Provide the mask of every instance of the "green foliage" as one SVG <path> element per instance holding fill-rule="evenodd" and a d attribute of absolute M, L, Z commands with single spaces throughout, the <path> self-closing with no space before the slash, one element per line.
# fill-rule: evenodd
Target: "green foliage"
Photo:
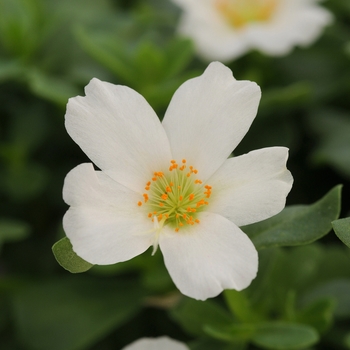
<path fill-rule="evenodd" d="M 135 283 L 107 280 L 95 280 L 80 278 L 62 278 L 57 280 L 48 280 L 24 288 L 14 297 L 14 314 L 21 343 L 32 349 L 72 350 L 83 349 L 99 340 L 102 336 L 126 323 L 140 308 L 140 303 L 144 292 Z"/>
<path fill-rule="evenodd" d="M 257 331 L 252 340 L 254 344 L 266 349 L 286 350 L 299 349 L 303 349 L 316 343 L 319 338 L 317 332 L 311 327 L 299 324 L 279 323 L 267 323 L 260 326 Z"/>
<path fill-rule="evenodd" d="M 334 230 L 339 239 L 350 248 L 350 218 L 348 217 L 349 218 L 340 219 L 333 221 L 332 224 Z"/>
<path fill-rule="evenodd" d="M 25 238 L 29 235 L 30 231 L 30 227 L 27 223 L 16 220 L 14 220 L 4 219 L 0 218 L 0 250 L 2 245 L 5 242 L 15 242 L 21 240 Z"/>
<path fill-rule="evenodd" d="M 58 263 L 67 270 L 72 273 L 76 273 L 85 272 L 90 269 L 94 265 L 87 262 L 78 256 L 73 250 L 72 244 L 68 238 L 64 237 L 53 245 L 52 250 Z"/>
<path fill-rule="evenodd" d="M 130 42 L 126 40 L 120 39 L 119 33 L 88 31 L 82 28 L 76 28 L 76 37 L 82 48 L 101 64 L 112 72 L 119 79 L 125 84 L 135 89 L 142 94 L 151 105 L 155 108 L 165 107 L 178 86 L 190 77 L 196 75 L 197 71 L 184 74 L 183 71 L 189 63 L 193 56 L 193 45 L 189 40 L 180 38 L 174 39 L 161 48 L 146 37 L 136 41 L 134 45 L 130 47 Z"/>
<path fill-rule="evenodd" d="M 350 114 L 340 110 L 331 109 L 314 110 L 310 115 L 309 120 L 311 126 L 318 137 L 317 147 L 312 155 L 312 159 L 316 162 L 321 164 L 325 163 L 330 165 L 349 178 L 350 174 L 350 144 L 349 140 L 350 128 Z"/>
<path fill-rule="evenodd" d="M 236 78 L 257 81 L 262 89 L 262 98 L 256 120 L 235 152 L 239 154 L 262 147 L 282 145 L 290 148 L 289 167 L 295 180 L 286 209 L 272 218 L 243 228 L 259 250 L 259 270 L 256 278 L 245 291 L 225 290 L 223 295 L 203 302 L 180 296 L 165 267 L 160 250 L 153 257 L 149 251 L 129 261 L 109 266 L 92 266 L 74 253 L 67 237 L 50 246 L 62 235 L 61 220 L 67 207 L 62 200 L 63 179 L 69 170 L 87 160 L 64 130 L 64 109 L 69 97 L 84 94 L 83 87 L 94 77 L 114 83 L 127 85 L 141 93 L 161 117 L 177 87 L 186 80 L 202 73 L 207 64 L 196 55 L 194 42 L 177 35 L 176 27 L 180 11 L 170 2 L 161 0 L 137 1 L 113 0 L 0 0 L 0 7 L 0 267 L 0 350 L 100 350 L 119 349 L 137 338 L 148 336 L 168 335 L 188 343 L 191 350 L 311 349 L 350 349 L 349 326 L 350 310 L 350 222 L 348 217 L 339 219 L 341 186 L 335 184 L 343 183 L 342 215 L 349 216 L 350 142 L 350 67 L 349 62 L 350 6 L 348 1 L 335 0 L 322 3 L 334 12 L 334 22 L 316 43 L 307 48 L 296 48 L 285 57 L 268 57 L 256 51 L 228 63 Z M 297 203 L 311 203 L 315 198 L 321 199 L 310 205 L 293 205 Z M 325 235 L 333 228 L 337 236 Z"/>
<path fill-rule="evenodd" d="M 258 223 L 246 226 L 242 228 L 252 240 L 257 248 L 259 249 L 277 246 L 292 246 L 310 243 L 326 235 L 332 229 L 331 222 L 338 218 L 340 212 L 341 186 L 336 186 L 317 202 L 311 205 L 302 205 L 286 207 L 282 212 L 271 218 Z"/>

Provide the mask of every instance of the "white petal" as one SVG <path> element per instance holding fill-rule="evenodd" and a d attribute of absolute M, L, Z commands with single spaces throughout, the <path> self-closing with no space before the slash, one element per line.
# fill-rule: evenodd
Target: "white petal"
<path fill-rule="evenodd" d="M 224 164 L 208 181 L 212 187 L 212 193 L 209 206 L 208 211 L 217 213 L 224 216 L 239 226 L 245 225 L 266 219 L 278 213 L 284 208 L 287 195 L 292 187 L 293 179 L 286 167 L 286 161 L 288 157 L 288 149 L 283 147 L 272 147 L 253 151 L 244 155 L 228 159 Z"/>
<path fill-rule="evenodd" d="M 179 24 L 179 32 L 183 35 L 193 39 L 196 50 L 201 57 L 208 61 L 217 60 L 223 62 L 228 62 L 235 58 L 240 56 L 247 52 L 250 48 L 249 42 L 246 39 L 241 32 L 234 31 L 227 23 L 213 13 L 210 14 L 210 18 L 203 18 L 198 16 L 198 14 L 188 13 L 184 13 L 181 18 Z"/>
<path fill-rule="evenodd" d="M 260 89 L 255 83 L 247 81 L 239 81 L 235 80 L 230 69 L 218 62 L 212 62 L 202 76 L 187 81 L 175 92 L 164 118 L 163 124 L 169 139 L 174 158 L 178 160 L 184 158 L 199 171 L 200 176 L 203 181 L 211 176 L 222 164 L 241 140 L 248 130 L 256 114 L 261 94 Z"/>
<path fill-rule="evenodd" d="M 159 120 L 153 110 L 142 96 L 128 87 L 102 82 L 95 78 L 85 87 L 86 97 L 78 96 L 69 100 L 66 115 L 66 127 L 69 134 L 95 164 L 107 174 L 120 183 L 136 191 L 141 191 L 144 186 L 144 182 L 156 171 L 160 171 L 171 160 L 171 155 L 168 140 Z"/>
<path fill-rule="evenodd" d="M 205 212 L 199 215 L 200 223 L 182 231 L 176 232 L 170 228 L 166 227 L 160 236 L 159 245 L 164 257 L 165 264 L 177 288 L 184 294 L 195 299 L 204 300 L 210 297 L 215 297 L 225 289 L 232 289 L 241 290 L 247 287 L 256 276 L 258 265 L 258 257 L 256 249 L 246 234 L 241 231 L 234 223 L 219 215 Z"/>
<path fill-rule="evenodd" d="M 91 164 L 81 164 L 72 170 L 66 177 L 63 192 L 65 201 L 71 205 L 63 219 L 63 227 L 73 246 L 73 250 L 81 257 L 92 264 L 111 264 L 128 260 L 144 252 L 153 242 L 154 237 L 152 224 L 144 210 L 136 204 L 140 198 L 138 194 L 119 184 L 101 172 L 95 172 Z"/>
<path fill-rule="evenodd" d="M 186 346 L 182 343 L 165 336 L 161 337 L 155 338 L 144 338 L 140 339 L 125 347 L 121 350 L 188 350 L 188 347 Z"/>

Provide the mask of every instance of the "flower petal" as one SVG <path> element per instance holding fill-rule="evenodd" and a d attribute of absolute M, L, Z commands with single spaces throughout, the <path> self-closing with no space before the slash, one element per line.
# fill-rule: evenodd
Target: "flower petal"
<path fill-rule="evenodd" d="M 246 28 L 245 38 L 252 48 L 256 48 L 265 53 L 271 55 L 284 55 L 290 52 L 295 45 L 307 46 L 313 43 L 321 33 L 324 27 L 332 21 L 332 16 L 330 12 L 323 8 L 313 3 L 302 1 L 284 1 L 280 3 L 278 12 L 270 22 L 250 26 Z"/>
<path fill-rule="evenodd" d="M 261 94 L 260 89 L 255 83 L 247 81 L 239 81 L 235 80 L 230 69 L 218 62 L 213 62 L 208 66 L 203 75 L 185 82 L 174 94 L 164 118 L 163 124 L 169 139 L 174 159 L 186 158 L 200 173 L 200 177 L 204 180 L 211 176 L 222 164 L 241 140 L 248 130 L 256 114 Z"/>
<path fill-rule="evenodd" d="M 155 338 L 144 338 L 140 339 L 125 347 L 121 350 L 188 350 L 188 347 L 184 344 L 178 341 L 165 336 L 161 337 Z"/>
<path fill-rule="evenodd" d="M 152 224 L 143 211 L 136 205 L 139 198 L 138 194 L 119 184 L 101 172 L 94 171 L 92 164 L 81 164 L 72 170 L 66 177 L 63 192 L 65 201 L 71 205 L 63 219 L 63 226 L 67 236 L 70 240 L 76 253 L 85 260 L 93 264 L 111 264 L 128 260 L 144 252 L 153 242 L 154 237 Z"/>
<path fill-rule="evenodd" d="M 288 157 L 288 149 L 284 147 L 272 147 L 253 151 L 244 155 L 228 159 L 220 169 L 211 177 L 209 181 L 213 189 L 208 210 L 224 216 L 239 226 L 245 225 L 266 219 L 278 213 L 284 208 L 287 195 L 292 187 L 293 179 L 291 174 L 286 167 L 286 161 Z"/>
<path fill-rule="evenodd" d="M 66 115 L 66 127 L 69 134 L 96 165 L 107 174 L 120 183 L 136 191 L 144 188 L 144 182 L 153 172 L 163 168 L 171 158 L 169 143 L 159 120 L 152 108 L 142 96 L 128 87 L 106 83 L 95 78 L 85 87 L 86 97 L 78 96 L 69 100 Z"/>
<path fill-rule="evenodd" d="M 258 257 L 256 249 L 246 234 L 241 231 L 235 224 L 220 215 L 204 212 L 199 217 L 201 222 L 184 231 L 174 232 L 171 228 L 165 227 L 159 238 L 159 245 L 164 257 L 165 264 L 177 288 L 184 294 L 195 299 L 204 300 L 210 297 L 214 297 L 226 289 L 232 289 L 241 290 L 247 287 L 256 276 L 258 265 Z"/>

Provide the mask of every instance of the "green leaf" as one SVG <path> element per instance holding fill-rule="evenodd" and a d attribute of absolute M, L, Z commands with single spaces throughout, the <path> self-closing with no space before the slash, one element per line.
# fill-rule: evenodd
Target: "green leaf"
<path fill-rule="evenodd" d="M 333 312 L 336 304 L 334 299 L 325 297 L 326 298 L 319 299 L 315 301 L 299 312 L 296 317 L 295 321 L 300 323 L 309 325 L 313 327 L 319 331 L 319 332 L 323 332 L 329 328 L 333 320 Z"/>
<path fill-rule="evenodd" d="M 45 350 L 76 350 L 86 349 L 111 332 L 127 322 L 140 310 L 144 291 L 135 281 L 127 282 L 88 277 L 89 276 L 71 276 L 43 282 L 36 282 L 25 288 L 13 297 L 15 329 L 19 339 L 26 349 Z"/>
<path fill-rule="evenodd" d="M 205 326 L 204 329 L 207 334 L 212 337 L 218 340 L 227 341 L 225 342 L 243 343 L 247 342 L 253 336 L 256 331 L 257 327 L 253 324 L 248 324 L 243 323 L 239 324 L 232 324 L 228 326 L 224 327 Z"/>
<path fill-rule="evenodd" d="M 303 105 L 304 104 L 311 99 L 312 93 L 312 85 L 308 82 L 298 82 L 285 87 L 266 91 L 262 97 L 260 108 L 261 108 L 263 112 L 267 111 L 272 110 L 276 111 L 276 108 L 283 108 Z"/>
<path fill-rule="evenodd" d="M 135 73 L 134 68 L 130 63 L 130 55 L 126 46 L 121 40 L 116 40 L 116 36 L 109 34 L 88 32 L 88 31 L 81 27 L 76 27 L 74 34 L 75 34 L 76 39 L 82 48 L 84 50 L 93 58 L 116 75 L 117 77 L 122 79 L 129 84 L 133 84 L 138 81 L 138 77 Z"/>
<path fill-rule="evenodd" d="M 332 228 L 331 222 L 338 218 L 340 211 L 341 189 L 342 185 L 338 185 L 331 190 L 323 197 L 318 201 L 310 205 L 299 205 L 286 207 L 282 212 L 269 219 L 250 225 L 242 227 L 242 230 L 247 233 L 252 240 L 257 249 L 280 246 L 293 246 L 307 244 L 312 242 L 326 235 Z"/>
<path fill-rule="evenodd" d="M 309 326 L 305 325 L 279 322 L 274 323 L 273 322 L 260 325 L 259 326 L 257 331 L 251 341 L 256 345 L 266 349 L 281 350 L 303 349 L 316 343 L 320 339 L 315 329 Z"/>
<path fill-rule="evenodd" d="M 350 248 L 350 217 L 347 218 L 339 219 L 332 222 L 332 225 L 335 232 L 339 239 Z"/>
<path fill-rule="evenodd" d="M 39 96 L 55 103 L 61 106 L 65 106 L 67 103 L 70 97 L 78 95 L 80 91 L 66 79 L 47 75 L 45 73 L 35 69 L 27 70 L 27 75 L 28 83 L 30 88 L 35 94 Z"/>
<path fill-rule="evenodd" d="M 257 315 L 253 311 L 249 300 L 245 291 L 225 290 L 223 294 L 226 302 L 231 311 L 236 317 L 239 320 L 243 322 L 248 322 L 257 320 Z"/>
<path fill-rule="evenodd" d="M 318 299 L 331 298 L 336 302 L 336 306 L 334 312 L 335 317 L 340 318 L 346 318 L 350 317 L 350 279 L 343 278 L 341 279 L 336 279 L 329 281 L 327 281 L 317 286 L 316 286 L 303 296 L 302 300 L 301 300 L 304 305 Z"/>
<path fill-rule="evenodd" d="M 94 265 L 84 260 L 77 255 L 73 250 L 70 240 L 66 236 L 59 241 L 54 244 L 52 248 L 53 253 L 57 261 L 61 266 L 67 270 L 72 273 L 79 273 L 84 272 L 90 269 Z"/>
<path fill-rule="evenodd" d="M 309 118 L 310 127 L 313 129 L 317 137 L 317 146 L 313 153 L 312 158 L 315 163 L 327 164 L 333 167 L 342 174 L 348 177 L 350 176 L 350 144 L 349 140 L 350 130 L 350 119 L 349 114 L 338 110 L 326 109 L 321 109 L 313 112 Z"/>
<path fill-rule="evenodd" d="M 171 311 L 171 316 L 184 330 L 193 335 L 205 335 L 204 327 L 210 326 L 218 328 L 226 326 L 232 323 L 233 319 L 227 312 L 216 303 L 208 300 L 204 302 L 202 301 L 197 301 L 186 297 L 178 306 Z"/>

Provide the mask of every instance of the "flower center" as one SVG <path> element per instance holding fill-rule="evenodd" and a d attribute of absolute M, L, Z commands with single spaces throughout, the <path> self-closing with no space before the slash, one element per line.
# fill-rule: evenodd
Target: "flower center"
<path fill-rule="evenodd" d="M 192 166 L 188 166 L 184 158 L 179 165 L 175 160 L 171 160 L 169 168 L 165 172 L 159 171 L 154 173 L 152 178 L 146 183 L 145 188 L 146 192 L 143 195 L 143 199 L 137 203 L 139 207 L 144 205 L 147 209 L 148 216 L 153 222 L 160 223 L 160 226 L 167 224 L 171 225 L 176 232 L 185 227 L 190 225 L 199 224 L 198 213 L 203 210 L 205 206 L 209 204 L 208 199 L 210 198 L 212 187 L 208 185 L 204 185 L 202 181 L 196 177 L 198 171 Z"/>
<path fill-rule="evenodd" d="M 269 20 L 272 16 L 277 6 L 278 0 L 215 0 L 215 5 L 219 12 L 223 15 L 230 25 L 236 28 L 240 28 L 251 22 L 264 22 Z"/>

